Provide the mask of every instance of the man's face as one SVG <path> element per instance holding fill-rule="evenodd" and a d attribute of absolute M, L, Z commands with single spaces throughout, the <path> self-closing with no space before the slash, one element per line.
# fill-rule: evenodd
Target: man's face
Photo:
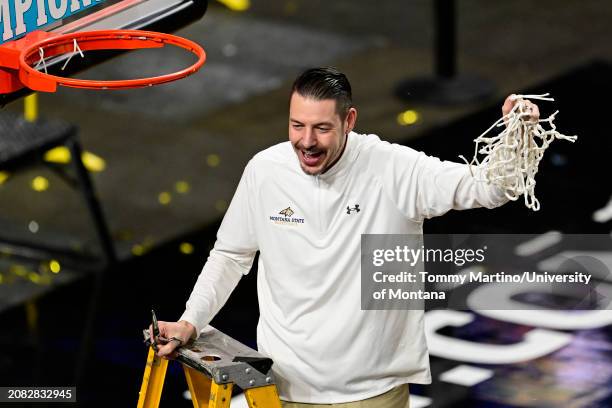
<path fill-rule="evenodd" d="M 303 96 L 294 91 L 290 101 L 289 124 L 289 139 L 298 157 L 302 170 L 309 175 L 322 174 L 334 164 L 340 157 L 344 148 L 345 136 L 353 127 L 356 115 L 356 110 L 352 108 L 343 122 L 336 111 L 336 101 L 332 99 L 317 100 Z"/>

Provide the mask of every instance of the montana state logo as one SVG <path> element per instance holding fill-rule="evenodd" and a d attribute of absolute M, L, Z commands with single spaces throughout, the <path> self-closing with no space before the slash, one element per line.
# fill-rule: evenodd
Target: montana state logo
<path fill-rule="evenodd" d="M 281 210 L 277 213 L 278 215 L 269 216 L 270 221 L 275 222 L 273 223 L 277 224 L 292 226 L 302 224 L 306 223 L 305 222 L 304 218 L 295 217 L 295 212 L 290 206 Z"/>
<path fill-rule="evenodd" d="M 287 208 L 279 212 L 280 215 L 284 215 L 286 217 L 291 217 L 295 212 L 290 208 L 292 207 L 287 207 Z"/>

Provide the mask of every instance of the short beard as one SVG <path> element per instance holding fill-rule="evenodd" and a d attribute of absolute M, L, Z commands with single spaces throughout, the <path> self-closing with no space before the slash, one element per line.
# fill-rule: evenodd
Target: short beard
<path fill-rule="evenodd" d="M 315 172 L 308 171 L 308 170 L 304 168 L 302 164 L 300 162 L 300 167 L 304 174 L 311 176 L 316 176 L 322 174 L 323 170 Z"/>
<path fill-rule="evenodd" d="M 327 166 L 321 168 L 321 170 L 316 172 L 312 172 L 308 171 L 304 168 L 302 163 L 299 157 L 299 155 L 302 150 L 298 146 L 293 145 L 295 153 L 298 157 L 298 161 L 301 169 L 306 175 L 315 176 L 319 175 L 324 173 L 332 167 L 337 163 L 344 153 L 346 146 L 348 142 L 348 133 L 344 132 L 344 139 L 341 147 L 340 152 L 337 157 L 332 160 Z M 328 151 L 324 152 L 327 156 Z"/>

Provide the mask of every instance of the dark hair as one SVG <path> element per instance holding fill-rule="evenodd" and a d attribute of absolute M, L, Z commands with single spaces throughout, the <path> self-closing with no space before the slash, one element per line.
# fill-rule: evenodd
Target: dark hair
<path fill-rule="evenodd" d="M 295 92 L 304 97 L 308 97 L 317 100 L 332 99 L 336 101 L 336 110 L 342 120 L 345 119 L 350 108 L 353 107 L 351 86 L 346 76 L 335 68 L 331 67 L 320 67 L 318 68 L 312 68 L 305 71 L 297 77 L 293 84 L 290 97 Z"/>

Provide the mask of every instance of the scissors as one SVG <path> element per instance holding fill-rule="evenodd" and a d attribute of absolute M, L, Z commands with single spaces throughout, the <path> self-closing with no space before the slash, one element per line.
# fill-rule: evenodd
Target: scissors
<path fill-rule="evenodd" d="M 151 310 L 152 316 L 152 320 L 153 334 L 151 343 L 154 350 L 158 352 L 158 343 L 164 345 L 172 341 L 177 341 L 178 343 L 177 348 L 182 346 L 184 344 L 183 340 L 173 336 L 168 339 L 164 337 L 160 336 L 158 321 L 155 313 L 153 309 Z"/>

